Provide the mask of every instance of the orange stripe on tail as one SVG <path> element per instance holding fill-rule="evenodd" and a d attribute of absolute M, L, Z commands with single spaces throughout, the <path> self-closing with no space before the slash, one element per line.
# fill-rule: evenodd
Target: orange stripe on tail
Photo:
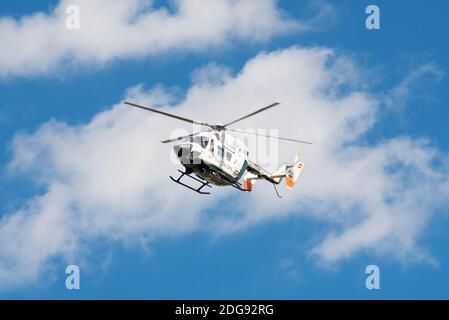
<path fill-rule="evenodd" d="M 287 176 L 285 177 L 286 181 L 286 184 L 287 188 L 292 189 L 293 189 L 293 188 L 295 184 L 294 179 L 291 177 Z"/>
<path fill-rule="evenodd" d="M 251 191 L 252 189 L 252 185 L 251 181 L 247 180 L 249 179 L 244 179 L 244 187 L 245 191 Z"/>

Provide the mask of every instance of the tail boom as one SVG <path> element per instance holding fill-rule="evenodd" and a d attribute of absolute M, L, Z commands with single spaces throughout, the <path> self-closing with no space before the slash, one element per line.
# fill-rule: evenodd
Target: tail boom
<path fill-rule="evenodd" d="M 295 158 L 295 161 L 293 165 L 289 165 L 283 164 L 274 174 L 270 174 L 259 166 L 251 162 L 247 172 L 244 177 L 244 191 L 251 191 L 256 181 L 257 180 L 264 179 L 274 184 L 275 185 L 280 183 L 284 177 L 288 189 L 293 189 L 299 176 L 304 168 L 304 163 L 299 160 L 298 154 Z"/>

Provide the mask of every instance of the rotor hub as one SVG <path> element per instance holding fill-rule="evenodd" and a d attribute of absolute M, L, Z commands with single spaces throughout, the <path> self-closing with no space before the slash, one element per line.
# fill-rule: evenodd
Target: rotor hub
<path fill-rule="evenodd" d="M 216 125 L 211 125 L 212 129 L 218 131 L 223 131 L 225 130 L 225 126 L 220 124 L 214 124 Z"/>

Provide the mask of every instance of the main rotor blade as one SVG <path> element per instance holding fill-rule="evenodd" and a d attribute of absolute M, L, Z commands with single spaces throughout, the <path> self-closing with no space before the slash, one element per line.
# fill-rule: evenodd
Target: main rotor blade
<path fill-rule="evenodd" d="M 308 144 L 312 144 L 314 143 L 310 142 L 302 140 L 293 139 L 289 138 L 285 138 L 273 136 L 266 135 L 248 132 L 232 129 L 230 129 L 226 128 L 225 130 L 239 133 L 249 135 L 259 136 L 264 137 L 282 140 L 300 143 Z"/>
<path fill-rule="evenodd" d="M 205 126 L 212 127 L 209 124 L 201 122 L 186 118 L 175 115 L 165 112 L 155 109 L 136 104 L 128 102 L 123 102 L 126 104 L 135 107 L 143 109 L 149 111 L 164 115 L 170 117 L 183 121 L 194 124 L 199 124 Z"/>
<path fill-rule="evenodd" d="M 167 143 L 174 142 L 185 139 L 186 138 L 192 137 L 202 132 L 204 131 L 194 133 L 184 136 L 182 136 L 166 140 L 160 142 L 163 143 Z"/>
<path fill-rule="evenodd" d="M 260 109 L 247 115 L 242 117 L 238 119 L 228 123 L 224 125 L 223 124 L 223 128 L 245 119 L 250 117 L 259 113 L 275 106 L 279 105 L 280 103 L 277 102 L 270 105 Z"/>

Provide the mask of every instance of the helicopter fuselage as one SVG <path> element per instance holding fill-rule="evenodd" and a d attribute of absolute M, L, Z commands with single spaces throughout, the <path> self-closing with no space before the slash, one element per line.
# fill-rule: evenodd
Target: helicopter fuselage
<path fill-rule="evenodd" d="M 235 184 L 242 176 L 245 172 L 248 165 L 248 150 L 245 144 L 241 140 L 230 134 L 218 131 L 205 131 L 173 146 L 173 149 L 178 159 L 185 168 L 187 173 L 193 173 L 210 183 L 216 185 L 224 185 Z"/>

